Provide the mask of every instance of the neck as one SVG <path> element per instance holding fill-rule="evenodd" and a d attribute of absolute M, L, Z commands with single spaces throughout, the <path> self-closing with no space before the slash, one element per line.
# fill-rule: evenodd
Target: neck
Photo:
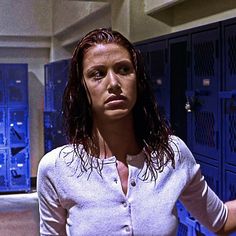
<path fill-rule="evenodd" d="M 128 118 L 122 120 L 109 122 L 105 123 L 101 123 L 97 121 L 94 122 L 94 135 L 96 143 L 96 146 L 98 146 L 98 154 L 100 158 L 106 158 L 112 156 L 116 156 L 117 159 L 121 161 L 125 161 L 127 154 L 134 155 L 140 152 L 141 148 L 136 139 L 134 129 L 133 123 L 133 119 Z"/>

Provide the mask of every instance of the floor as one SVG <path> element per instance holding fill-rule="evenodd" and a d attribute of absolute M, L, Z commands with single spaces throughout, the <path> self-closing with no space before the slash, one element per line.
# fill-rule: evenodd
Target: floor
<path fill-rule="evenodd" d="M 37 194 L 35 191 L 30 193 L 25 193 L 3 194 L 0 195 L 0 236 L 39 236 L 39 220 L 38 205 Z"/>

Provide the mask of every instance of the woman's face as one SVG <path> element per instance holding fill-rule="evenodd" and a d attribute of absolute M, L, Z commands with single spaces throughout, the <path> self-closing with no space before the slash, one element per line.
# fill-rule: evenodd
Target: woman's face
<path fill-rule="evenodd" d="M 84 56 L 83 65 L 83 73 L 85 86 L 87 87 L 91 100 L 93 115 L 94 119 L 105 121 L 109 119 L 120 119 L 130 114 L 136 102 L 137 95 L 136 74 L 129 52 L 123 47 L 113 43 L 107 44 L 100 44 L 90 47 Z"/>

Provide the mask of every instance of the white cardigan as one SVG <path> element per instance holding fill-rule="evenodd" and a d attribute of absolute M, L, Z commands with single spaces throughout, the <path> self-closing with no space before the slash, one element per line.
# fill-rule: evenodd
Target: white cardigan
<path fill-rule="evenodd" d="M 228 211 L 223 203 L 208 186 L 201 174 L 199 166 L 195 161 L 191 153 L 183 141 L 175 136 L 171 136 L 170 142 L 175 152 L 175 169 L 173 169 L 170 162 L 159 175 L 157 181 L 143 180 L 142 176 L 146 169 L 145 155 L 144 151 L 134 156 L 127 155 L 127 162 L 129 171 L 128 188 L 126 196 L 122 189 L 116 166 L 116 156 L 105 159 L 101 171 L 102 177 L 96 167 L 102 163 L 100 159 L 94 158 L 94 170 L 81 173 L 79 157 L 74 154 L 72 145 L 63 146 L 53 150 L 45 155 L 40 162 L 38 173 L 38 181 L 37 186 L 39 200 L 40 216 L 40 229 L 41 235 L 58 235 L 87 236 L 102 235 L 100 236 L 123 235 L 147 236 L 154 235 L 176 235 L 178 224 L 177 210 L 175 205 L 177 200 L 181 200 L 182 202 L 195 218 L 212 231 L 216 231 L 220 229 L 226 220 Z M 85 155 L 87 161 L 92 160 L 86 154 L 83 148 L 80 146 L 80 153 Z"/>

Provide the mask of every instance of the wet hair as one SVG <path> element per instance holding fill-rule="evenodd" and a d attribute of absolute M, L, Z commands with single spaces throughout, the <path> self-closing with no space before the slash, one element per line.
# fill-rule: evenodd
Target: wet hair
<path fill-rule="evenodd" d="M 84 56 L 88 49 L 93 46 L 99 44 L 108 44 L 113 43 L 123 47 L 129 52 L 136 73 L 137 87 L 137 99 L 133 109 L 134 125 L 135 134 L 138 142 L 144 148 L 146 155 L 147 170 L 143 179 L 147 179 L 150 174 L 152 178 L 157 179 L 158 172 L 162 171 L 165 166 L 170 160 L 174 168 L 174 153 L 169 141 L 169 137 L 172 133 L 171 129 L 163 116 L 162 116 L 155 98 L 150 88 L 147 76 L 145 72 L 144 63 L 141 54 L 132 43 L 121 34 L 108 28 L 100 28 L 90 32 L 79 41 L 74 51 L 71 61 L 69 79 L 64 92 L 62 108 L 64 121 L 64 126 L 68 142 L 73 145 L 75 150 L 77 150 L 77 155 L 80 155 L 81 163 L 81 171 L 92 170 L 92 161 L 88 162 L 78 149 L 81 144 L 87 152 L 93 149 L 91 146 L 95 143 L 92 132 L 93 128 L 93 123 L 92 110 L 83 80 L 83 62 Z"/>

